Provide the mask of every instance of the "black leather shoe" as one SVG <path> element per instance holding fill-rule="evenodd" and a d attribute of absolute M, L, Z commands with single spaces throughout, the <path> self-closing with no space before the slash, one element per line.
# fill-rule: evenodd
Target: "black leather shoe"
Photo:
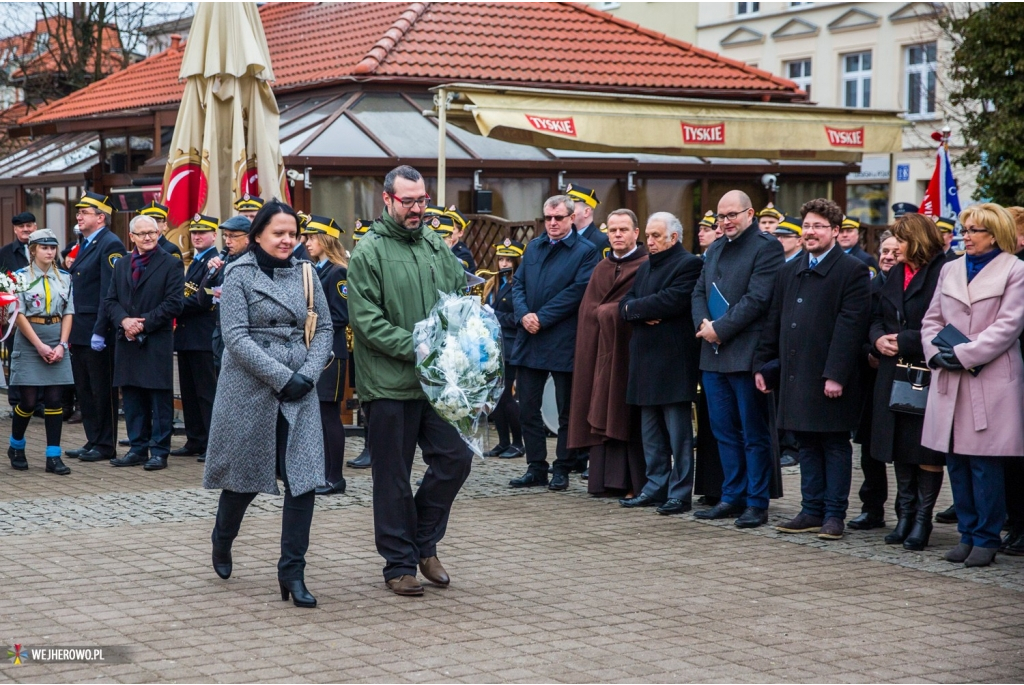
<path fill-rule="evenodd" d="M 206 461 L 206 453 L 199 455 L 196 459 L 197 462 L 201 463 L 205 463 Z"/>
<path fill-rule="evenodd" d="M 780 467 L 790 467 L 797 466 L 799 462 L 792 455 L 787 453 L 782 455 L 780 459 Z"/>
<path fill-rule="evenodd" d="M 694 514 L 694 518 L 709 520 L 727 518 L 741 514 L 744 510 L 742 506 L 730 503 L 720 502 L 710 509 L 699 511 Z"/>
<path fill-rule="evenodd" d="M 768 522 L 767 509 L 751 506 L 746 508 L 742 514 L 736 519 L 735 524 L 737 528 L 756 528 Z"/>
<path fill-rule="evenodd" d="M 511 446 L 509 445 L 498 445 L 493 448 L 483 453 L 483 456 L 488 457 L 495 457 L 499 456 Z"/>
<path fill-rule="evenodd" d="M 661 506 L 656 509 L 658 514 L 669 515 L 684 513 L 691 511 L 691 504 L 680 499 L 674 498 L 670 498 Z"/>
<path fill-rule="evenodd" d="M 581 473 L 588 471 L 589 457 L 589 453 L 577 458 L 572 468 L 572 472 Z"/>
<path fill-rule="evenodd" d="M 64 455 L 73 458 L 79 458 L 83 454 L 91 450 L 87 447 L 83 447 L 77 449 L 65 450 Z"/>
<path fill-rule="evenodd" d="M 719 503 L 721 498 L 717 496 L 703 495 L 699 497 L 697 503 L 701 505 L 711 506 L 715 506 Z"/>
<path fill-rule="evenodd" d="M 220 578 L 225 580 L 230 577 L 232 570 L 232 565 L 231 544 L 224 546 L 214 542 L 212 549 L 212 564 L 215 571 Z"/>
<path fill-rule="evenodd" d="M 524 449 L 520 446 L 512 445 L 497 456 L 503 459 L 507 459 L 523 457 L 525 453 Z"/>
<path fill-rule="evenodd" d="M 955 506 L 950 506 L 949 508 L 935 515 L 934 520 L 935 522 L 945 524 L 954 524 L 958 522 L 958 519 Z"/>
<path fill-rule="evenodd" d="M 45 471 L 49 473 L 53 473 L 57 475 L 67 475 L 71 473 L 71 469 L 65 465 L 59 457 L 54 458 L 46 458 L 46 464 Z"/>
<path fill-rule="evenodd" d="M 656 499 L 646 494 L 641 492 L 641 494 L 631 498 L 620 499 L 618 502 L 623 508 L 636 508 L 654 506 L 660 506 L 666 503 L 665 501 Z"/>
<path fill-rule="evenodd" d="M 118 440 L 118 445 L 127 447 L 130 446 L 130 439 L 127 438 Z"/>
<path fill-rule="evenodd" d="M 567 489 L 569 485 L 569 480 L 567 474 L 556 473 L 552 475 L 548 489 L 554 491 L 563 491 Z"/>
<path fill-rule="evenodd" d="M 168 462 L 168 456 L 154 456 L 144 463 L 144 470 L 150 471 L 161 470 L 167 468 Z"/>
<path fill-rule="evenodd" d="M 316 598 L 310 594 L 302 579 L 294 580 L 283 580 L 279 579 L 282 600 L 287 600 L 290 594 L 293 602 L 296 607 L 309 608 L 314 608 L 317 604 Z"/>
<path fill-rule="evenodd" d="M 147 464 L 149 460 L 147 456 L 132 452 L 130 452 L 120 458 L 112 458 L 109 460 L 111 465 L 117 467 L 133 466 Z"/>
<path fill-rule="evenodd" d="M 78 457 L 80 461 L 87 462 L 96 462 L 112 460 L 117 455 L 105 455 L 95 449 L 91 449 L 81 453 Z"/>
<path fill-rule="evenodd" d="M 546 475 L 530 470 L 526 474 L 510 481 L 509 487 L 514 488 L 543 487 L 548 485 L 548 480 Z"/>
<path fill-rule="evenodd" d="M 23 449 L 17 449 L 9 446 L 8 453 L 12 468 L 22 471 L 29 469 L 25 453 Z"/>
<path fill-rule="evenodd" d="M 371 456 L 368 450 L 364 449 L 356 459 L 347 461 L 346 463 L 349 467 L 357 469 L 371 468 Z"/>
<path fill-rule="evenodd" d="M 588 467 L 581 475 L 581 480 L 586 481 L 590 480 L 589 479 L 589 469 Z"/>
<path fill-rule="evenodd" d="M 315 490 L 316 495 L 321 496 L 325 496 L 333 494 L 344 494 L 347 486 L 345 479 L 342 478 L 334 484 L 328 483 L 322 486 L 318 486 Z"/>
<path fill-rule="evenodd" d="M 170 451 L 170 456 L 200 456 L 203 452 L 186 444 L 185 446 Z"/>
<path fill-rule="evenodd" d="M 853 530 L 866 530 L 878 528 L 884 528 L 886 524 L 883 517 L 867 512 L 863 512 L 849 522 L 846 527 Z"/>

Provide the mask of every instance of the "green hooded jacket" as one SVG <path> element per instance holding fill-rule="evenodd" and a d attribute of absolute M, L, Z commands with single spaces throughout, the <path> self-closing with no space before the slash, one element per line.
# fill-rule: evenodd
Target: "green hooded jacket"
<path fill-rule="evenodd" d="M 354 249 L 348 269 L 348 301 L 351 327 L 353 331 L 356 387 L 360 401 L 369 402 L 377 399 L 422 400 L 426 398 L 414 371 L 415 357 L 412 333 L 415 324 L 425 319 L 439 297 L 439 292 L 454 293 L 466 288 L 466 278 L 462 266 L 442 239 L 427 227 L 411 230 L 404 228 L 385 212 L 371 227 Z"/>

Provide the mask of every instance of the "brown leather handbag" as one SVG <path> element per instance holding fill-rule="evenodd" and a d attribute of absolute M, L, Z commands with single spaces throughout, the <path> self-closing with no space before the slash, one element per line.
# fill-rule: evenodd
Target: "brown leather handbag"
<path fill-rule="evenodd" d="M 307 348 L 309 348 L 317 326 L 318 316 L 314 309 L 314 296 L 313 269 L 310 263 L 306 262 L 302 264 L 303 286 L 306 299 L 307 309 L 307 313 L 304 326 L 304 341 Z"/>

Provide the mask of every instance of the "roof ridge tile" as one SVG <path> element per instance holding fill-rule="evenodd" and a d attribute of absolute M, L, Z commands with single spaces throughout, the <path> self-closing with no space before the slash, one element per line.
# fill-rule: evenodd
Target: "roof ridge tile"
<path fill-rule="evenodd" d="M 365 75 L 373 73 L 381 63 L 428 7 L 430 3 L 414 2 L 397 18 L 390 28 L 386 30 L 383 37 L 377 41 L 364 57 L 352 70 L 353 75 Z"/>

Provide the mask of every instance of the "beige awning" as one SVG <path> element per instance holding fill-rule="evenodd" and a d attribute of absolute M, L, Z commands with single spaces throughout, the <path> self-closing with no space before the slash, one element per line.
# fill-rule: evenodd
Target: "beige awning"
<path fill-rule="evenodd" d="M 442 87 L 457 94 L 448 113 L 448 121 L 471 132 L 498 139 L 538 147 L 596 152 L 632 152 L 713 157 L 791 159 L 857 162 L 865 154 L 901 152 L 904 120 L 890 111 L 826 108 L 808 105 L 732 102 L 646 96 L 621 96 L 610 94 L 453 84 Z"/>

